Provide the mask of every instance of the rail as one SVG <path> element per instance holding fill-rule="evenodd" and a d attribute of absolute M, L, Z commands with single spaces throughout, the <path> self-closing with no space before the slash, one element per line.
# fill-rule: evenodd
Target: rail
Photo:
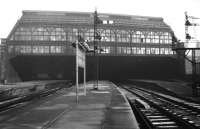
<path fill-rule="evenodd" d="M 172 128 L 182 129 L 185 128 L 192 129 L 196 129 L 200 128 L 200 112 L 199 114 L 200 106 L 197 104 L 192 103 L 194 102 L 187 102 L 184 100 L 170 96 L 159 93 L 154 92 L 138 88 L 134 86 L 129 87 L 131 86 L 122 85 L 124 86 L 120 86 L 135 95 L 139 97 L 140 99 L 144 101 L 150 105 L 150 106 L 149 110 L 141 106 L 135 101 L 129 100 L 130 103 L 134 109 L 135 113 L 136 111 L 141 120 L 142 119 L 143 123 L 147 123 L 145 124 L 149 126 L 144 127 L 147 128 L 152 129 L 157 128 L 161 128 L 165 129 Z M 181 102 L 186 102 L 184 103 Z"/>
<path fill-rule="evenodd" d="M 32 100 L 36 98 L 44 97 L 54 93 L 64 88 L 68 88 L 72 86 L 72 85 L 69 81 L 67 84 L 67 87 L 58 87 L 54 86 L 56 87 L 53 86 L 53 88 L 46 88 L 46 90 L 44 90 L 37 92 L 32 93 L 21 96 L 13 97 L 5 99 L 0 101 L 0 112 L 10 109 L 15 107 L 21 103 L 22 103 Z M 54 83 L 52 83 L 51 86 L 56 84 Z"/>

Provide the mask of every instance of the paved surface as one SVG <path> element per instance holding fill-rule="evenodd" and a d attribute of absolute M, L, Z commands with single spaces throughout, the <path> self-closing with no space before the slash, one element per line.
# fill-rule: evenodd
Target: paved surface
<path fill-rule="evenodd" d="M 53 83 L 58 82 L 68 82 L 65 80 L 45 80 L 43 81 L 32 81 L 20 82 L 12 83 L 4 84 L 0 84 L 0 90 L 4 90 L 14 88 L 18 89 L 22 88 L 26 88 L 36 86 L 36 85 L 40 86 Z"/>
<path fill-rule="evenodd" d="M 67 90 L 60 91 L 59 93 L 40 99 L 28 103 L 23 106 L 0 114 L 0 129 L 138 129 L 138 126 L 129 104 L 123 95 L 115 86 L 115 85 L 109 82 L 101 81 L 99 85 L 99 90 L 93 90 L 93 84 L 87 83 L 87 94 L 86 96 L 82 93 L 83 89 L 80 89 L 80 94 L 78 105 L 76 102 L 75 91 L 74 87 Z"/>
<path fill-rule="evenodd" d="M 0 100 L 9 98 L 17 96 L 24 96 L 24 95 L 36 93 L 44 91 L 49 89 L 53 89 L 57 87 L 66 88 L 70 86 L 71 86 L 69 81 L 65 80 L 47 80 L 45 81 L 33 81 L 21 82 L 15 83 L 8 85 L 0 85 Z M 65 85 L 68 84 L 70 85 Z"/>

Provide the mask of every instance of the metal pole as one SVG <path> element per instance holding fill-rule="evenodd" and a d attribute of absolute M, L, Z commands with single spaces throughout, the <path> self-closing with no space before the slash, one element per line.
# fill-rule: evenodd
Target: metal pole
<path fill-rule="evenodd" d="M 97 53 L 97 58 L 96 56 L 97 60 L 97 81 L 96 79 L 97 83 L 97 88 L 98 90 L 98 86 L 99 76 L 99 55 L 98 54 L 100 53 Z M 98 51 L 97 50 L 97 52 L 98 52 Z"/>
<path fill-rule="evenodd" d="M 96 9 L 94 13 L 94 58 L 95 58 L 96 55 L 97 45 L 96 45 L 96 17 L 97 17 L 97 12 L 96 12 Z M 94 73 L 96 73 L 96 85 L 95 82 L 94 82 L 93 89 L 97 90 L 98 89 L 98 72 L 97 69 L 98 69 L 98 66 L 96 66 L 97 67 L 96 70 L 94 70 Z M 95 62 L 95 59 L 94 59 L 94 62 Z M 95 74 L 94 74 L 95 77 Z M 95 81 L 95 78 L 94 81 Z M 98 63 L 96 62 L 96 63 Z M 98 64 L 97 64 L 98 65 Z"/>
<path fill-rule="evenodd" d="M 192 76 L 193 84 L 192 85 L 193 95 L 195 96 L 199 95 L 197 93 L 197 89 L 196 76 L 196 65 L 195 54 L 195 50 L 192 50 Z"/>
<path fill-rule="evenodd" d="M 98 55 L 96 55 L 96 89 L 98 89 L 98 80 L 99 76 L 98 78 L 99 70 L 98 59 Z"/>
<path fill-rule="evenodd" d="M 78 103 L 78 78 L 79 80 L 78 75 L 78 42 L 76 42 L 76 103 Z"/>
<path fill-rule="evenodd" d="M 86 95 L 86 59 L 85 60 L 84 67 L 84 95 Z M 86 53 L 84 53 L 84 55 L 85 57 L 86 58 Z"/>

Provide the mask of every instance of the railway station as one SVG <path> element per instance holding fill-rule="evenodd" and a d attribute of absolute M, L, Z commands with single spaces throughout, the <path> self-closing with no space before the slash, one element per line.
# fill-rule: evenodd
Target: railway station
<path fill-rule="evenodd" d="M 155 17 L 149 17 L 109 14 L 103 14 L 99 13 L 98 16 L 102 23 L 97 25 L 97 33 L 102 37 L 99 41 L 95 35 L 96 45 L 101 51 L 96 52 L 96 56 L 95 58 L 93 53 L 87 53 L 87 80 L 91 80 L 94 75 L 95 77 L 95 67 L 96 57 L 98 58 L 99 79 L 105 79 L 109 80 L 133 78 L 176 78 L 183 77 L 185 73 L 184 59 L 179 55 L 182 53 L 177 53 L 171 49 L 172 47 L 172 42 L 173 30 L 164 22 L 163 18 Z M 77 12 L 65 12 L 31 11 L 24 11 L 21 17 L 17 22 L 7 38 L 1 43 L 6 45 L 6 61 L 5 66 L 7 71 L 2 75 L 4 79 L 9 81 L 16 80 L 28 81 L 31 80 L 68 79 L 72 80 L 75 78 L 74 59 L 75 52 L 71 44 L 77 40 L 79 34 L 88 44 L 91 48 L 94 48 L 94 36 L 93 12 L 89 13 Z"/>
<path fill-rule="evenodd" d="M 93 12 L 48 11 L 23 10 L 21 16 L 12 29 L 6 38 L 1 39 L 0 50 L 0 127 L 2 129 L 111 129 L 196 129 L 200 128 L 200 105 L 198 93 L 199 83 L 199 65 L 195 60 L 199 57 L 195 57 L 196 51 L 200 48 L 186 48 L 183 43 L 178 40 L 172 28 L 166 23 L 162 17 L 156 17 L 118 14 Z M 192 73 L 189 77 L 186 73 L 185 60 L 190 60 L 192 68 Z M 186 14 L 186 27 L 197 25 L 189 21 L 191 17 Z M 192 51 L 192 60 L 186 58 L 187 49 Z M 190 40 L 188 32 L 185 39 Z"/>

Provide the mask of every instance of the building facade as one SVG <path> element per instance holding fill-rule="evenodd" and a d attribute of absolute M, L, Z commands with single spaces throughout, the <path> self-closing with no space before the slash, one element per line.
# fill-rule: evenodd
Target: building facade
<path fill-rule="evenodd" d="M 104 23 L 97 25 L 97 32 L 101 35 L 101 39 L 97 43 L 99 49 L 100 47 L 103 51 L 96 53 L 94 57 L 93 53 L 87 53 L 87 79 L 92 79 L 95 74 L 95 63 L 98 55 L 99 71 L 99 78 L 102 79 L 137 78 L 167 78 L 165 77 L 173 78 L 184 74 L 184 66 L 183 61 L 176 52 L 172 51 L 172 36 L 173 32 L 171 28 L 165 23 L 162 18 L 156 17 L 149 17 L 128 15 L 108 14 L 99 13 L 98 16 Z M 71 44 L 77 40 L 79 35 L 83 37 L 92 49 L 94 46 L 94 13 L 78 12 L 38 11 L 23 11 L 22 17 L 19 19 L 6 39 L 7 63 L 10 66 L 7 69 L 7 78 L 17 76 L 23 80 L 50 79 L 73 79 L 75 75 L 75 52 Z"/>
<path fill-rule="evenodd" d="M 1 40 L 0 49 L 0 83 L 4 83 L 5 75 L 4 77 L 5 73 L 5 68 L 6 64 L 5 66 L 6 59 L 5 61 L 6 57 L 5 59 L 6 55 L 6 47 L 5 42 L 6 44 L 6 39 L 0 39 Z"/>

